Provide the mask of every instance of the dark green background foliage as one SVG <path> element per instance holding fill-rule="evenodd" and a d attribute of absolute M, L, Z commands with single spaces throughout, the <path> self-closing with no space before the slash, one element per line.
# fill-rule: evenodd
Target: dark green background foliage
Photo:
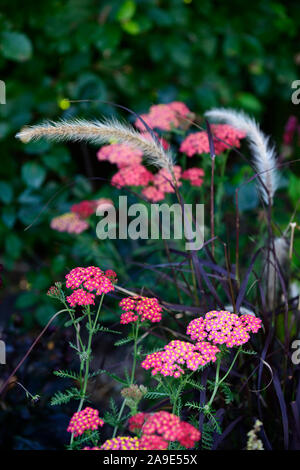
<path fill-rule="evenodd" d="M 0 106 L 0 133 L 1 143 L 0 194 L 1 204 L 0 237 L 4 267 L 17 273 L 15 281 L 19 281 L 25 271 L 31 290 L 18 298 L 18 308 L 31 308 L 38 299 L 38 292 L 44 291 L 54 280 L 59 278 L 70 263 L 64 248 L 67 239 L 50 230 L 49 219 L 67 209 L 69 201 L 75 202 L 90 195 L 95 187 L 82 176 L 99 175 L 97 162 L 88 155 L 94 150 L 79 146 L 51 145 L 44 142 L 24 146 L 13 137 L 22 126 L 46 119 L 68 118 L 74 116 L 98 117 L 117 112 L 110 106 L 99 103 L 72 104 L 69 108 L 64 100 L 82 100 L 87 99 L 112 101 L 129 107 L 138 112 L 145 112 L 152 103 L 181 100 L 187 103 L 192 110 L 200 114 L 211 106 L 225 106 L 240 107 L 253 114 L 264 123 L 265 128 L 280 143 L 284 123 L 290 114 L 296 114 L 296 107 L 291 104 L 291 82 L 300 77 L 296 65 L 300 63 L 298 29 L 300 18 L 300 4 L 296 1 L 284 2 L 265 0 L 251 2 L 196 0 L 139 0 L 111 1 L 79 0 L 2 1 L 0 17 L 0 78 L 6 82 L 7 104 Z M 24 233 L 24 228 L 31 223 L 47 201 L 63 186 L 75 180 L 76 184 L 60 194 L 31 229 Z M 35 308 L 37 318 L 42 324 L 51 312 L 40 304 L 40 310 Z"/>

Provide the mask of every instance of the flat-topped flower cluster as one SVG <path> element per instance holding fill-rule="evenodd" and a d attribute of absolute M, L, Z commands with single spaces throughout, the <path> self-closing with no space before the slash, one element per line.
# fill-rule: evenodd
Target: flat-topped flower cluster
<path fill-rule="evenodd" d="M 120 436 L 107 440 L 100 446 L 88 447 L 84 447 L 83 450 L 167 450 L 170 442 L 177 442 L 182 446 L 186 448 L 193 448 L 201 437 L 201 433 L 192 425 L 182 420 L 177 416 L 171 413 L 164 411 L 159 411 L 155 413 L 147 413 L 141 412 L 136 414 L 129 419 L 129 430 L 140 437 Z M 95 424 L 94 427 L 85 429 L 95 429 Z"/>
<path fill-rule="evenodd" d="M 141 365 L 146 370 L 151 370 L 152 375 L 160 374 L 164 376 L 172 376 L 177 378 L 185 374 L 185 368 L 191 371 L 194 371 L 210 362 L 215 362 L 217 358 L 216 355 L 220 350 L 217 345 L 225 345 L 229 348 L 242 345 L 249 341 L 250 337 L 250 333 L 257 333 L 262 325 L 261 319 L 249 314 L 239 316 L 228 311 L 218 311 L 214 310 L 206 313 L 205 317 L 196 318 L 190 322 L 187 328 L 187 333 L 196 343 L 194 344 L 186 341 L 174 340 L 168 344 L 161 350 L 148 355 Z"/>
<path fill-rule="evenodd" d="M 132 297 L 124 298 L 119 304 L 123 311 L 121 315 L 121 319 L 120 323 L 123 324 L 133 323 L 139 321 L 143 322 L 148 320 L 153 323 L 161 321 L 162 317 L 162 308 L 158 301 L 159 300 L 155 298 L 141 297 Z"/>
<path fill-rule="evenodd" d="M 200 341 L 206 340 L 210 341 L 214 344 L 224 344 L 228 347 L 239 346 L 249 341 L 250 337 L 249 332 L 256 333 L 261 327 L 262 321 L 253 315 L 248 314 L 239 316 L 228 311 L 214 311 L 207 312 L 204 318 L 200 317 L 191 321 L 187 328 L 187 333 L 193 340 Z"/>
<path fill-rule="evenodd" d="M 99 417 L 99 411 L 90 407 L 86 407 L 85 409 L 77 412 L 73 415 L 68 426 L 67 431 L 73 434 L 75 437 L 80 436 L 87 430 L 95 430 L 104 425 L 104 421 Z"/>
<path fill-rule="evenodd" d="M 73 307 L 77 305 L 94 305 L 95 297 L 109 292 L 114 290 L 114 282 L 116 282 L 116 274 L 113 270 L 102 271 L 100 268 L 93 266 L 87 267 L 77 267 L 71 270 L 66 276 L 66 287 L 73 290 L 72 294 L 66 298 L 67 302 Z"/>

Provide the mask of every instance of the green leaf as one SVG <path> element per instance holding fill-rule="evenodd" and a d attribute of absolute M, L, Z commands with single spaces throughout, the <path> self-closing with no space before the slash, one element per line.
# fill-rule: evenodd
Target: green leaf
<path fill-rule="evenodd" d="M 127 381 L 121 378 L 115 374 L 112 373 L 108 371 L 99 369 L 99 375 L 101 374 L 105 374 L 119 383 L 123 385 L 128 386 L 128 385 Z"/>
<path fill-rule="evenodd" d="M 1 37 L 0 45 L 0 49 L 4 57 L 20 62 L 26 61 L 31 58 L 32 52 L 32 45 L 30 39 L 25 35 L 21 33 L 11 32 L 4 32 Z"/>
<path fill-rule="evenodd" d="M 130 0 L 125 0 L 121 6 L 120 7 L 116 15 L 116 19 L 121 22 L 125 22 L 130 20 L 134 15 L 136 10 L 136 5 L 134 1 Z"/>
<path fill-rule="evenodd" d="M 17 259 L 20 255 L 22 248 L 22 243 L 19 237 L 13 233 L 10 233 L 7 237 L 5 241 L 5 246 L 6 252 L 10 254 L 10 255 L 13 259 Z"/>
<path fill-rule="evenodd" d="M 50 401 L 51 406 L 55 406 L 68 403 L 71 399 L 75 399 L 78 400 L 81 398 L 80 393 L 77 389 L 73 387 L 73 388 L 65 390 L 64 392 L 59 391 L 52 397 L 51 402 Z"/>
<path fill-rule="evenodd" d="M 17 298 L 16 303 L 15 301 L 15 306 L 17 309 L 21 309 L 31 307 L 36 304 L 37 300 L 37 297 L 31 292 L 27 292 L 20 294 Z"/>
<path fill-rule="evenodd" d="M 242 107 L 248 112 L 252 112 L 256 113 L 261 112 L 262 108 L 262 104 L 260 102 L 253 94 L 246 92 L 241 92 L 237 94 L 237 104 Z"/>
<path fill-rule="evenodd" d="M 53 374 L 58 377 L 63 378 L 68 378 L 76 380 L 81 376 L 76 372 L 71 370 L 56 370 L 52 372 L 54 373 Z"/>
<path fill-rule="evenodd" d="M 5 203 L 7 204 L 11 202 L 13 196 L 13 192 L 12 187 L 9 183 L 2 181 L 0 181 L 0 200 Z"/>
<path fill-rule="evenodd" d="M 4 208 L 2 211 L 2 219 L 4 223 L 8 228 L 12 228 L 14 225 L 16 218 L 16 213 L 14 208 L 12 207 L 4 207 Z"/>
<path fill-rule="evenodd" d="M 129 34 L 132 35 L 136 35 L 140 33 L 141 29 L 139 24 L 135 21 L 128 21 L 122 24 L 122 26 L 123 30 Z"/>
<path fill-rule="evenodd" d="M 56 310 L 53 305 L 49 304 L 43 304 L 38 307 L 35 314 L 35 317 L 39 324 L 43 327 L 47 324 L 51 317 L 55 314 Z"/>
<path fill-rule="evenodd" d="M 27 162 L 22 168 L 22 178 L 25 183 L 29 186 L 35 188 L 39 188 L 42 184 L 44 181 L 46 176 L 46 172 L 44 168 L 38 164 L 34 162 Z"/>

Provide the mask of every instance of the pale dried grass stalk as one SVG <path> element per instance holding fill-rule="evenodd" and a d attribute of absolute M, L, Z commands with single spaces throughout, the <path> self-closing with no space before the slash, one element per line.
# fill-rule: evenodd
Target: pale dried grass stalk
<path fill-rule="evenodd" d="M 258 180 L 259 189 L 265 202 L 273 204 L 273 200 L 275 192 L 278 186 L 278 178 L 276 166 L 276 156 L 274 147 L 269 142 L 269 138 L 261 130 L 259 126 L 254 119 L 251 118 L 243 112 L 230 109 L 220 108 L 216 108 L 205 113 L 206 116 L 217 121 L 223 121 L 236 128 L 246 133 L 253 156 L 253 164 L 260 177 Z"/>
<path fill-rule="evenodd" d="M 25 127 L 15 136 L 25 143 L 42 138 L 55 141 L 87 141 L 98 145 L 111 142 L 113 140 L 123 143 L 127 143 L 133 147 L 141 150 L 147 159 L 149 163 L 158 167 L 167 169 L 172 175 L 174 165 L 172 156 L 170 151 L 165 151 L 161 144 L 153 138 L 148 139 L 138 132 L 131 126 L 123 124 L 116 120 L 97 121 L 89 122 L 90 121 L 76 119 L 71 121 L 47 122 L 38 125 Z"/>

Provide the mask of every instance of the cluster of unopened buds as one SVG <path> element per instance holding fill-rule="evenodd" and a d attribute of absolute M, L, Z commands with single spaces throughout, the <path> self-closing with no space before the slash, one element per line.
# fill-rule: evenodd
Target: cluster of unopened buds
<path fill-rule="evenodd" d="M 152 323 L 159 322 L 162 317 L 162 308 L 157 299 L 139 296 L 141 297 L 132 297 L 124 298 L 119 304 L 123 311 L 120 322 L 121 324 L 125 324 L 137 322 L 138 320 L 142 322 L 148 320 Z"/>
<path fill-rule="evenodd" d="M 95 296 L 102 295 L 114 290 L 114 284 L 116 281 L 116 273 L 111 270 L 103 271 L 97 267 L 92 266 L 88 267 L 78 267 L 71 270 L 66 276 L 66 287 L 73 290 L 72 294 L 66 298 L 71 307 L 78 305 L 84 306 L 85 305 L 94 305 Z"/>

